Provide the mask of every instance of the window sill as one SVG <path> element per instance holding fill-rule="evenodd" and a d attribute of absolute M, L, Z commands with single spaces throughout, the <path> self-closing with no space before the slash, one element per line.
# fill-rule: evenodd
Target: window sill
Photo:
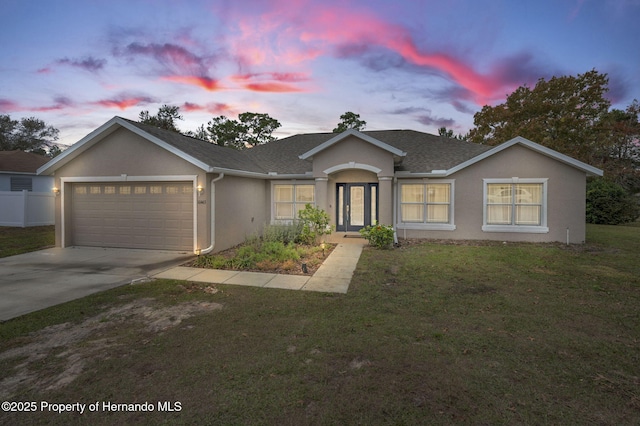
<path fill-rule="evenodd" d="M 454 231 L 457 227 L 453 224 L 440 224 L 432 223 L 434 224 L 416 223 L 400 223 L 396 225 L 396 229 L 405 230 L 422 230 L 445 231 Z"/>
<path fill-rule="evenodd" d="M 516 233 L 548 233 L 550 228 L 542 226 L 525 226 L 503 225 L 485 225 L 481 228 L 483 232 L 493 232 Z"/>

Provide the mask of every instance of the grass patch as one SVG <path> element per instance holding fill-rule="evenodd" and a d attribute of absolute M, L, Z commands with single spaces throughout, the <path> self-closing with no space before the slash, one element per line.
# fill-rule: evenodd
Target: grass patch
<path fill-rule="evenodd" d="M 383 251 L 365 248 L 347 295 L 201 284 L 163 280 L 119 288 L 11 320 L 0 325 L 0 394 L 3 400 L 69 402 L 155 403 L 154 413 L 0 413 L 0 423 L 93 424 L 133 423 L 240 424 L 634 424 L 640 414 L 640 266 L 636 258 L 640 244 L 640 228 L 588 225 L 587 245 L 499 243 L 457 244 L 426 242 Z M 157 401 L 181 401 L 181 412 L 159 412 Z M 59 346 L 44 346 L 56 332 L 68 338 Z M 28 344 L 41 349 L 20 352 Z M 23 377 L 21 384 L 11 384 L 14 377 Z"/>
<path fill-rule="evenodd" d="M 28 227 L 24 228 L 14 227 L 0 227 L 0 258 L 34 251 L 54 246 L 55 242 L 54 226 L 39 226 L 35 227 Z"/>

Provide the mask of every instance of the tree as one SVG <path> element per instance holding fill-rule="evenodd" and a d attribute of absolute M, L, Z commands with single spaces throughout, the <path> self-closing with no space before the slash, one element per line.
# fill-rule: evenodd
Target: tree
<path fill-rule="evenodd" d="M 12 120 L 9 115 L 0 115 L 0 150 L 19 150 L 51 156 L 58 155 L 61 151 L 55 142 L 58 138 L 59 130 L 41 120 L 34 117 L 24 118 L 17 120 Z"/>
<path fill-rule="evenodd" d="M 587 186 L 586 197 L 586 221 L 589 223 L 614 225 L 631 222 L 637 219 L 640 214 L 640 209 L 636 200 L 619 185 L 604 178 L 598 178 L 589 182 Z"/>
<path fill-rule="evenodd" d="M 238 121 L 230 119 L 225 116 L 218 116 L 209 121 L 206 128 L 208 135 L 208 140 L 213 143 L 219 145 L 239 149 L 245 148 L 241 135 L 245 131 Z"/>
<path fill-rule="evenodd" d="M 267 114 L 254 113 L 250 112 L 246 112 L 239 115 L 239 120 L 244 129 L 243 140 L 244 143 L 252 147 L 272 141 L 277 139 L 271 135 L 277 128 L 281 127 L 279 121 L 271 117 Z"/>
<path fill-rule="evenodd" d="M 246 112 L 239 115 L 239 120 L 234 120 L 224 116 L 215 117 L 208 122 L 206 129 L 208 135 L 207 139 L 213 143 L 237 149 L 243 149 L 263 144 L 276 139 L 271 134 L 282 125 L 275 119 L 266 114 L 262 114 L 249 112 Z"/>
<path fill-rule="evenodd" d="M 554 77 L 549 80 L 540 79 L 532 90 L 526 86 L 521 86 L 508 96 L 505 103 L 493 107 L 485 106 L 474 117 L 475 128 L 470 131 L 470 141 L 491 145 L 496 145 L 517 136 L 521 136 L 590 164 L 599 165 L 598 157 L 606 151 L 602 145 L 607 143 L 594 131 L 608 111 L 611 103 L 603 96 L 608 90 L 608 77 L 593 70 L 577 76 Z"/>
<path fill-rule="evenodd" d="M 605 115 L 601 127 L 602 138 L 608 141 L 608 150 L 603 156 L 605 160 L 602 166 L 607 174 L 618 184 L 631 192 L 640 192 L 640 103 L 635 99 L 625 110 L 613 109 Z"/>
<path fill-rule="evenodd" d="M 360 115 L 352 112 L 346 112 L 340 116 L 340 121 L 337 126 L 337 127 L 333 129 L 333 133 L 341 133 L 350 129 L 354 129 L 358 131 L 363 131 L 366 125 L 366 121 L 360 119 Z"/>
<path fill-rule="evenodd" d="M 182 114 L 180 115 L 178 106 L 170 106 L 165 104 L 160 107 L 158 113 L 155 115 L 151 116 L 148 111 L 142 111 L 139 115 L 139 120 L 141 123 L 151 125 L 159 128 L 176 132 L 180 132 L 176 124 L 177 120 L 183 120 Z"/>
<path fill-rule="evenodd" d="M 188 131 L 184 134 L 187 136 L 202 140 L 208 141 L 209 137 L 206 129 L 204 125 L 200 125 L 196 130 L 195 132 L 193 131 Z"/>
<path fill-rule="evenodd" d="M 451 139 L 466 140 L 468 140 L 468 134 L 466 135 L 459 134 L 455 135 L 454 134 L 453 130 L 447 128 L 443 126 L 438 129 L 439 136 Z"/>

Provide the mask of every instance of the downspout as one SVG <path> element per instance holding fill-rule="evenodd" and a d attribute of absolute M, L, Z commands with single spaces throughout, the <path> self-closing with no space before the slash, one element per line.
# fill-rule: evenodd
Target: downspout
<path fill-rule="evenodd" d="M 398 186 L 397 177 L 394 176 L 393 181 L 392 189 L 393 193 L 392 201 L 393 207 L 392 213 L 393 229 L 394 230 L 393 237 L 394 245 L 398 245 L 397 226 L 397 213 L 398 205 L 397 207 L 398 197 Z M 406 234 L 405 237 L 406 240 Z"/>
<path fill-rule="evenodd" d="M 210 239 L 211 245 L 208 247 L 200 251 L 200 254 L 208 254 L 214 249 L 215 245 L 215 191 L 215 183 L 223 179 L 225 175 L 224 173 L 220 173 L 217 177 L 211 180 L 210 207 L 211 214 L 210 233 Z"/>

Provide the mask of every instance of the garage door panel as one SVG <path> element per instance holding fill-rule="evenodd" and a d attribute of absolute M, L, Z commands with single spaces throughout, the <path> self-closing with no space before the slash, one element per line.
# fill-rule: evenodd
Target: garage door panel
<path fill-rule="evenodd" d="M 72 242 L 76 245 L 174 250 L 191 250 L 193 246 L 193 186 L 191 182 L 177 183 L 151 182 L 131 184 L 74 184 L 73 190 L 71 215 L 72 229 Z"/>

